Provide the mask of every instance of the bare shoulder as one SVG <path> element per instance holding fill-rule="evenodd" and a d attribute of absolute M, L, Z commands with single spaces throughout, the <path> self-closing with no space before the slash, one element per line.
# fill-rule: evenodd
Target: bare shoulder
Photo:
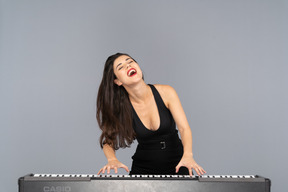
<path fill-rule="evenodd" d="M 168 85 L 158 84 L 154 84 L 155 88 L 159 91 L 157 92 L 162 92 L 164 94 L 170 94 L 174 92 L 176 92 L 174 88 L 172 86 Z"/>
<path fill-rule="evenodd" d="M 169 106 L 169 103 L 174 100 L 174 99 L 178 97 L 176 92 L 174 88 L 173 87 L 169 85 L 155 84 L 154 85 L 155 87 L 158 91 L 164 102 L 166 106 Z"/>

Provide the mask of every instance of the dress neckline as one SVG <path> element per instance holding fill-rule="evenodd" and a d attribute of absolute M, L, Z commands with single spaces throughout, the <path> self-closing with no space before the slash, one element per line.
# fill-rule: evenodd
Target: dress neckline
<path fill-rule="evenodd" d="M 145 130 L 153 132 L 157 132 L 161 127 L 161 117 L 159 109 L 158 102 L 156 100 L 154 91 L 152 87 L 154 87 L 156 89 L 153 85 L 149 84 L 148 84 L 152 92 L 154 100 L 156 104 L 158 114 L 160 122 L 159 127 L 157 129 L 153 130 L 146 127 L 138 115 L 131 102 L 129 98 L 129 101 L 136 117 L 139 121 Z"/>

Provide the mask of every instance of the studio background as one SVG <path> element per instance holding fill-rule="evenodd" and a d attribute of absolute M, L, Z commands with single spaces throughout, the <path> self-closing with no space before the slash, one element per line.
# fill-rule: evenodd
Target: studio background
<path fill-rule="evenodd" d="M 1 0 L 0 9 L 0 154 L 0 179 L 1 191 L 18 191 L 17 179 L 29 173 L 96 173 L 107 161 L 98 143 L 100 132 L 95 118 L 97 90 L 101 80 L 105 60 L 108 56 L 117 52 L 128 53 L 137 60 L 143 70 L 146 83 L 169 84 L 175 88 L 181 100 L 193 133 L 193 149 L 195 160 L 211 175 L 238 174 L 257 174 L 272 179 L 272 192 L 286 191 L 288 115 L 288 66 L 288 24 L 288 0 L 176 0 L 143 1 L 127 0 L 118 1 L 106 0 Z M 131 157 L 136 147 L 136 143 L 128 149 L 118 151 L 117 156 L 126 166 L 131 167 Z"/>

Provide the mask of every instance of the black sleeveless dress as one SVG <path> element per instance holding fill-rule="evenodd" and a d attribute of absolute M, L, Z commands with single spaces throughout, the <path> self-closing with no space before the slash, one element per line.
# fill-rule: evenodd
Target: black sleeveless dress
<path fill-rule="evenodd" d="M 176 175 L 175 168 L 181 159 L 183 154 L 183 146 L 181 141 L 179 138 L 178 133 L 175 122 L 170 111 L 165 105 L 158 91 L 154 86 L 149 84 L 152 90 L 158 109 L 160 120 L 160 127 L 154 131 L 147 129 L 141 121 L 131 103 L 132 108 L 133 118 L 133 128 L 136 134 L 136 138 L 138 142 L 138 145 L 135 153 L 132 158 L 133 160 L 130 175 L 135 174 L 163 174 Z M 181 175 L 185 175 L 189 174 L 188 169 L 182 166 L 177 174 Z"/>

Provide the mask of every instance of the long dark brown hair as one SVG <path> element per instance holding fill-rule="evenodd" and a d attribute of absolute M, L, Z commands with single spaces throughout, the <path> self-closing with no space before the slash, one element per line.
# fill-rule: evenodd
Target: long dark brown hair
<path fill-rule="evenodd" d="M 114 73 L 113 66 L 115 60 L 119 57 L 123 55 L 130 56 L 124 53 L 117 53 L 108 57 L 105 64 L 101 83 L 99 87 L 97 99 L 97 111 L 96 116 L 99 126 L 102 131 L 99 141 L 102 149 L 104 144 L 110 145 L 115 150 L 122 148 L 129 147 L 132 143 L 135 138 L 135 133 L 132 126 L 132 109 L 127 92 L 123 86 L 119 86 L 114 83 L 114 80 L 117 78 Z"/>

